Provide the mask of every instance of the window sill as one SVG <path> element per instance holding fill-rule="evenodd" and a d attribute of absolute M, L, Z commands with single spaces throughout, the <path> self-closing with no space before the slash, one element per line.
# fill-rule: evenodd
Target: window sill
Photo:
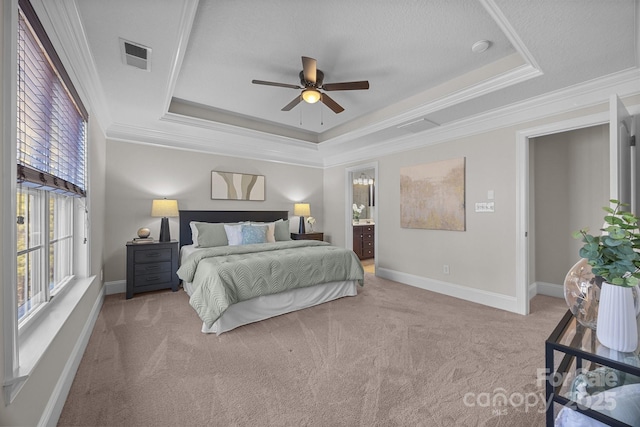
<path fill-rule="evenodd" d="M 18 371 L 13 378 L 5 378 L 5 402 L 9 403 L 15 398 L 33 370 L 43 358 L 51 344 L 91 285 L 96 279 L 95 275 L 87 278 L 75 279 L 67 285 L 69 289 L 53 298 L 47 305 L 45 315 L 40 316 L 28 325 L 28 329 L 21 334 L 19 340 L 19 355 L 20 361 Z"/>

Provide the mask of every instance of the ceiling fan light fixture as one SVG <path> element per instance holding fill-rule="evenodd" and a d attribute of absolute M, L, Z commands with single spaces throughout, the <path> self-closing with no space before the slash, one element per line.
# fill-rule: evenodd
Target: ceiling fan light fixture
<path fill-rule="evenodd" d="M 303 89 L 302 96 L 303 100 L 308 103 L 312 104 L 317 102 L 319 101 L 321 97 L 321 93 L 317 90 L 313 88 L 308 88 L 304 90 Z"/>

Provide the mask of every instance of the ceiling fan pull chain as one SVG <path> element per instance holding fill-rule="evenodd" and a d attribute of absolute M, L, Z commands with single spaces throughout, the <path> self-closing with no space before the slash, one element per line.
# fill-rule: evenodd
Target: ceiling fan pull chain
<path fill-rule="evenodd" d="M 303 123 L 302 114 L 302 108 L 299 109 L 300 115 L 300 125 L 301 127 Z"/>
<path fill-rule="evenodd" d="M 323 117 L 323 110 L 325 110 L 321 107 L 320 106 L 321 114 L 321 126 L 325 125 L 324 124 Z"/>

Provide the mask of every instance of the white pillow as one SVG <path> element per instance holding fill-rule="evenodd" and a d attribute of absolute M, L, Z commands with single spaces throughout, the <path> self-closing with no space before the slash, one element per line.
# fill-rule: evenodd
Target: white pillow
<path fill-rule="evenodd" d="M 242 224 L 238 224 L 234 225 L 224 224 L 225 231 L 227 235 L 228 243 L 230 246 L 235 245 L 242 245 L 243 238 L 242 235 Z"/>
<path fill-rule="evenodd" d="M 640 425 L 640 384 L 628 384 L 621 386 L 612 388 L 604 392 L 589 396 L 588 399 L 579 399 L 578 403 L 584 406 L 597 410 L 602 413 L 630 425 Z M 563 408 L 559 413 L 555 423 L 556 427 L 604 427 L 604 424 L 585 415 L 568 408 Z"/>
<path fill-rule="evenodd" d="M 188 224 L 190 225 L 192 237 L 193 244 L 196 248 L 198 245 L 198 230 L 196 226 L 196 222 L 194 221 L 192 221 Z"/>
<path fill-rule="evenodd" d="M 259 222 L 251 222 L 250 225 L 254 226 L 268 226 L 266 235 L 267 243 L 272 243 L 276 242 L 275 235 L 275 223 L 273 222 L 269 223 Z"/>

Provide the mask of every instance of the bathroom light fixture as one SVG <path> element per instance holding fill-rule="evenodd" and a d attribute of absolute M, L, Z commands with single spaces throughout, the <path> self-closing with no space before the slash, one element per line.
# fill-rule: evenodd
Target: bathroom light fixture
<path fill-rule="evenodd" d="M 311 104 L 315 103 L 319 101 L 321 97 L 321 93 L 317 90 L 313 88 L 308 88 L 302 91 L 302 99 L 303 97 L 304 101 Z"/>
<path fill-rule="evenodd" d="M 362 174 L 361 172 L 360 177 L 356 178 L 353 179 L 353 184 L 356 185 L 372 185 L 374 184 L 374 180 L 363 173 Z"/>

